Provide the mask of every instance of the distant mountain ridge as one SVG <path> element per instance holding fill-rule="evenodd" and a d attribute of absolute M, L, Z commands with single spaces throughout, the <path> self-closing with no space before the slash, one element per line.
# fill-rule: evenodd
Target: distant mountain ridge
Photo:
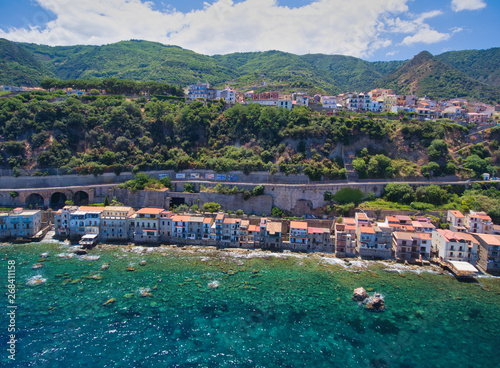
<path fill-rule="evenodd" d="M 300 89 L 331 94 L 349 91 L 366 91 L 376 87 L 393 88 L 396 93 L 413 93 L 437 98 L 464 97 L 479 99 L 489 102 L 500 102 L 500 49 L 455 51 L 433 56 L 427 52 L 420 53 L 411 60 L 382 62 L 370 62 L 350 56 L 317 54 L 297 55 L 279 51 L 254 52 L 207 56 L 177 47 L 146 41 L 134 40 L 99 46 L 48 46 L 13 42 L 0 38 L 0 84 L 38 85 L 44 78 L 71 79 L 100 79 L 113 77 L 123 79 L 160 81 L 183 86 L 202 80 L 221 86 L 230 80 L 236 88 L 249 88 L 253 86 L 272 87 L 284 89 Z"/>

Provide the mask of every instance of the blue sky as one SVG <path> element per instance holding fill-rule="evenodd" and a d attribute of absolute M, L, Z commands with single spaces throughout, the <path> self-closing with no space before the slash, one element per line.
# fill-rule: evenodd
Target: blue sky
<path fill-rule="evenodd" d="M 99 45 L 132 39 L 142 39 L 175 45 L 208 55 L 252 51 L 279 50 L 298 54 L 317 53 L 351 55 L 372 61 L 408 59 L 424 49 L 435 55 L 447 51 L 499 47 L 500 0 L 263 0 L 156 0 L 152 1 L 130 0 L 0 0 L 0 37 L 15 41 L 54 45 L 92 44 Z"/>

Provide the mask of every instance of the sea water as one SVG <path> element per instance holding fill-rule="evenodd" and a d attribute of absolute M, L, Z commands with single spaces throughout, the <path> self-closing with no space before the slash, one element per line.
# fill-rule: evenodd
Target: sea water
<path fill-rule="evenodd" d="M 448 274 L 438 274 L 437 268 L 415 268 L 384 262 L 353 261 L 350 265 L 332 257 L 314 255 L 280 254 L 253 251 L 242 253 L 204 249 L 162 247 L 152 248 L 113 246 L 98 247 L 90 252 L 92 257 L 73 256 L 65 244 L 44 244 L 4 245 L 0 247 L 2 257 L 0 277 L 7 285 L 7 260 L 16 260 L 16 360 L 8 359 L 7 295 L 0 304 L 2 310 L 0 366 L 5 367 L 345 367 L 498 367 L 498 345 L 500 333 L 500 278 L 481 277 L 471 282 L 462 282 Z M 382 294 L 386 304 L 385 312 L 372 312 L 352 299 L 353 290 L 359 287 Z M 42 268 L 31 268 L 38 263 L 44 263 Z M 42 253 L 49 254 L 40 260 Z"/>

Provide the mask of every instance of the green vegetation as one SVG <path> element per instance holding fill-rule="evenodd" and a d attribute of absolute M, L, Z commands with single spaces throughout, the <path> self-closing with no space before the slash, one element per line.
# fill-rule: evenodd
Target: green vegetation
<path fill-rule="evenodd" d="M 203 210 L 206 212 L 214 213 L 219 211 L 221 207 L 221 205 L 217 203 L 213 202 L 208 202 L 203 204 Z"/>
<path fill-rule="evenodd" d="M 169 178 L 156 179 L 147 175 L 143 173 L 136 173 L 135 178 L 119 185 L 119 189 L 129 189 L 132 193 L 138 190 L 155 190 L 167 188 L 171 188 L 171 183 Z"/>
<path fill-rule="evenodd" d="M 419 96 L 427 95 L 432 98 L 472 98 L 487 102 L 500 102 L 500 91 L 497 87 L 484 84 L 438 59 L 425 51 L 420 53 L 397 70 L 381 79 L 379 83 L 389 88 L 394 89 L 396 93 L 400 93 L 415 94 Z"/>
<path fill-rule="evenodd" d="M 129 101 L 122 96 L 109 95 L 90 98 L 71 96 L 56 102 L 52 100 L 57 94 L 37 92 L 20 94 L 10 98 L 0 99 L 0 136 L 4 139 L 0 144 L 0 168 L 9 169 L 16 175 L 21 175 L 20 168 L 29 168 L 33 175 L 47 175 L 48 169 L 57 168 L 60 174 L 71 173 L 99 175 L 109 171 L 119 175 L 125 171 L 136 173 L 150 169 L 170 170 L 209 169 L 219 172 L 241 170 L 245 173 L 261 171 L 290 174 L 305 173 L 312 181 L 345 179 L 346 173 L 342 159 L 337 156 L 340 144 L 348 145 L 362 139 L 369 140 L 368 147 L 357 153 L 352 165 L 362 178 L 384 178 L 430 176 L 458 174 L 464 177 L 479 177 L 483 172 L 499 173 L 500 153 L 498 142 L 500 135 L 494 128 L 484 142 L 457 150 L 467 129 L 459 125 L 443 121 L 431 122 L 401 121 L 355 116 L 327 116 L 303 107 L 288 110 L 256 105 L 237 105 L 227 109 L 219 102 L 212 103 L 152 100 L 148 102 L 144 97 Z M 242 193 L 246 200 L 252 195 L 262 195 L 265 189 L 259 185 L 252 191 L 240 189 L 216 189 Z M 156 186 L 150 183 L 148 189 L 170 187 L 170 179 L 164 178 Z M 129 185 L 132 190 L 141 189 L 144 183 L 135 181 Z M 416 156 L 421 156 L 421 166 L 411 161 Z M 425 151 L 431 161 L 425 163 Z"/>

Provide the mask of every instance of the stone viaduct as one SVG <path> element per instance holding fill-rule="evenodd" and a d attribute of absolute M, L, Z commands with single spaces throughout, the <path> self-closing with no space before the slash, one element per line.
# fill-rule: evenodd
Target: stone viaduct
<path fill-rule="evenodd" d="M 323 198 L 325 191 L 334 193 L 343 188 L 359 188 L 364 194 L 372 193 L 377 196 L 381 195 L 387 182 L 383 181 L 335 182 L 320 182 L 310 183 L 306 176 L 262 173 L 254 173 L 247 175 L 237 171 L 238 182 L 206 180 L 204 170 L 191 170 L 199 176 L 193 178 L 189 170 L 185 172 L 186 179 L 175 179 L 176 173 L 167 171 L 174 185 L 173 191 L 137 191 L 133 194 L 127 190 L 118 188 L 118 184 L 134 177 L 131 173 L 124 173 L 119 176 L 113 174 L 96 177 L 92 176 L 78 176 L 74 175 L 47 177 L 0 177 L 0 206 L 9 207 L 46 208 L 58 209 L 64 206 L 66 201 L 71 200 L 76 205 L 84 205 L 103 201 L 107 195 L 110 200 L 114 197 L 120 202 L 133 207 L 157 207 L 168 208 L 170 203 L 178 205 L 182 203 L 189 205 L 197 204 L 201 207 L 205 202 L 218 202 L 224 211 L 241 209 L 247 213 L 270 214 L 273 205 L 298 216 L 309 213 L 319 213 L 320 207 L 326 204 Z M 209 192 L 193 193 L 183 193 L 183 187 L 186 182 L 192 182 L 198 190 L 203 186 L 209 188 L 219 183 L 230 187 L 236 186 L 240 189 L 251 189 L 260 183 L 265 187 L 264 195 L 244 200 L 241 194 L 231 195 L 223 195 Z M 468 184 L 464 182 L 458 182 L 456 178 L 449 178 L 445 181 L 421 181 L 407 182 L 411 185 L 448 184 Z M 159 172 L 149 172 L 151 176 L 158 177 Z"/>

